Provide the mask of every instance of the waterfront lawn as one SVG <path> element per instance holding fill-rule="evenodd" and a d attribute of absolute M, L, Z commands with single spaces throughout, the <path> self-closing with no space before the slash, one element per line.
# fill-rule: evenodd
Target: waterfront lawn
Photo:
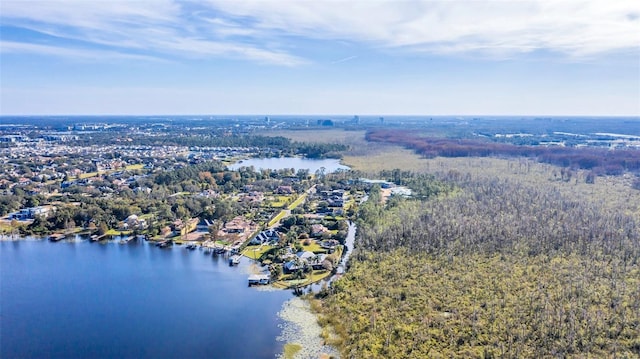
<path fill-rule="evenodd" d="M 241 254 L 251 259 L 258 260 L 262 257 L 262 255 L 268 251 L 273 248 L 273 246 L 265 245 L 252 245 L 248 246 L 243 250 Z"/>
<path fill-rule="evenodd" d="M 126 230 L 109 229 L 105 234 L 110 236 L 129 235 L 133 232 L 132 231 Z"/>
<path fill-rule="evenodd" d="M 330 276 L 332 272 L 325 270 L 313 270 L 309 275 L 308 273 L 304 279 L 292 279 L 294 275 L 285 275 L 281 277 L 278 281 L 272 283 L 273 287 L 282 289 L 293 288 L 299 286 L 305 286 L 310 284 L 315 283 Z"/>
<path fill-rule="evenodd" d="M 11 232 L 13 228 L 12 229 L 11 223 L 10 221 L 6 221 L 2 220 L 4 221 L 0 221 L 0 232 Z"/>
<path fill-rule="evenodd" d="M 309 282 L 308 284 L 314 283 L 326 278 L 331 275 L 331 272 L 326 270 L 316 270 L 312 271 L 311 276 L 308 278 Z"/>

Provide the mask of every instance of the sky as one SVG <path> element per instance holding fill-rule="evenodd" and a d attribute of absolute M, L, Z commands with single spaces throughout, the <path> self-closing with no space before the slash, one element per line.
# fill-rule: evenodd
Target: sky
<path fill-rule="evenodd" d="M 640 1 L 615 0 L 443 1 L 249 0 L 245 1 L 111 0 L 0 0 L 0 115 L 132 115 L 179 114 L 438 115 L 533 115 L 640 116 Z"/>

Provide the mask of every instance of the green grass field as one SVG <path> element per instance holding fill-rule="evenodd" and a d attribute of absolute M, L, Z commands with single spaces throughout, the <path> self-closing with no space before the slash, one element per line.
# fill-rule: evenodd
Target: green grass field
<path fill-rule="evenodd" d="M 304 202 L 307 196 L 307 193 L 303 193 L 305 194 L 300 195 L 296 200 L 287 207 L 288 210 L 292 210 L 294 209 Z"/>
<path fill-rule="evenodd" d="M 117 170 L 111 170 L 107 171 L 102 171 L 92 172 L 80 174 L 77 178 L 80 179 L 84 179 L 94 177 L 99 175 L 100 174 L 106 174 L 114 172 L 117 172 Z M 141 170 L 145 167 L 144 166 L 143 164 L 134 164 L 132 165 L 128 165 L 123 169 L 131 171 L 136 170 Z"/>
<path fill-rule="evenodd" d="M 249 245 L 243 250 L 241 254 L 251 259 L 258 260 L 262 257 L 262 255 L 274 247 L 267 245 Z"/>
<path fill-rule="evenodd" d="M 106 232 L 106 235 L 112 236 L 125 235 L 129 235 L 133 232 L 125 230 L 124 231 L 113 229 L 111 229 Z"/>
<path fill-rule="evenodd" d="M 282 210 L 275 216 L 275 217 L 268 222 L 267 227 L 271 227 L 278 223 L 287 213 L 286 211 Z"/>
<path fill-rule="evenodd" d="M 84 179 L 94 177 L 101 173 L 105 173 L 103 172 L 91 172 L 89 173 L 85 173 L 81 174 L 76 178 L 80 179 Z"/>
<path fill-rule="evenodd" d="M 325 253 L 326 251 L 320 246 L 316 240 L 310 240 L 309 239 L 310 243 L 309 245 L 305 245 L 304 242 L 308 240 L 304 239 L 299 241 L 300 245 L 302 246 L 305 251 L 309 251 L 315 253 Z"/>
<path fill-rule="evenodd" d="M 134 165 L 129 165 L 124 168 L 127 170 L 140 170 L 144 168 L 144 165 L 142 164 L 132 164 Z"/>

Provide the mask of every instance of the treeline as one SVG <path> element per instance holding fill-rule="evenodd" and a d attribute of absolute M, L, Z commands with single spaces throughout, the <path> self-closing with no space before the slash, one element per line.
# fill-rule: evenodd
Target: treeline
<path fill-rule="evenodd" d="M 434 175 L 430 174 L 418 173 L 411 171 L 405 171 L 397 169 L 392 170 L 384 170 L 379 172 L 378 177 L 379 178 L 395 184 L 405 186 L 411 189 L 413 198 L 421 198 L 423 199 L 450 192 L 456 187 L 453 183 L 437 179 Z"/>
<path fill-rule="evenodd" d="M 579 148 L 532 146 L 520 146 L 509 144 L 466 139 L 430 138 L 421 137 L 413 133 L 395 130 L 373 130 L 366 133 L 366 140 L 374 142 L 385 142 L 400 145 L 415 150 L 418 154 L 430 158 L 439 156 L 446 157 L 458 157 L 517 156 L 535 158 L 539 161 L 563 167 L 590 170 L 596 175 L 618 175 L 625 171 L 635 171 L 640 170 L 640 151 L 632 150 L 617 150 L 613 151 L 597 148 Z"/>
<path fill-rule="evenodd" d="M 467 177 L 457 182 L 455 192 L 425 201 L 394 200 L 383 206 L 376 191 L 360 207 L 356 250 L 352 256 L 347 274 L 333 285 L 320 305 L 321 323 L 332 328 L 339 337 L 335 341 L 345 358 L 412 358 L 465 357 L 474 358 L 605 357 L 640 357 L 640 224 L 628 215 L 600 209 L 597 204 L 577 201 L 552 190 L 531 187 L 502 180 L 475 180 Z"/>
<path fill-rule="evenodd" d="M 339 152 L 347 149 L 346 145 L 341 144 L 294 142 L 287 138 L 280 136 L 271 136 L 236 134 L 230 135 L 224 132 L 205 134 L 189 134 L 168 132 L 170 133 L 153 136 L 131 136 L 122 144 L 142 146 L 175 146 L 198 147 L 248 147 L 259 148 L 258 154 L 266 156 L 279 155 L 303 155 L 309 158 L 339 157 Z M 85 146 L 96 145 L 112 145 L 121 133 L 95 133 L 90 137 L 82 136 L 72 144 Z"/>

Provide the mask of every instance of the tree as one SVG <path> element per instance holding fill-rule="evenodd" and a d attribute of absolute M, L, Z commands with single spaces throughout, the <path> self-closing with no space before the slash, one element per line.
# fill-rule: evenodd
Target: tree
<path fill-rule="evenodd" d="M 101 222 L 98 226 L 98 235 L 100 236 L 105 235 L 108 231 L 109 229 L 106 223 L 105 222 Z"/>

